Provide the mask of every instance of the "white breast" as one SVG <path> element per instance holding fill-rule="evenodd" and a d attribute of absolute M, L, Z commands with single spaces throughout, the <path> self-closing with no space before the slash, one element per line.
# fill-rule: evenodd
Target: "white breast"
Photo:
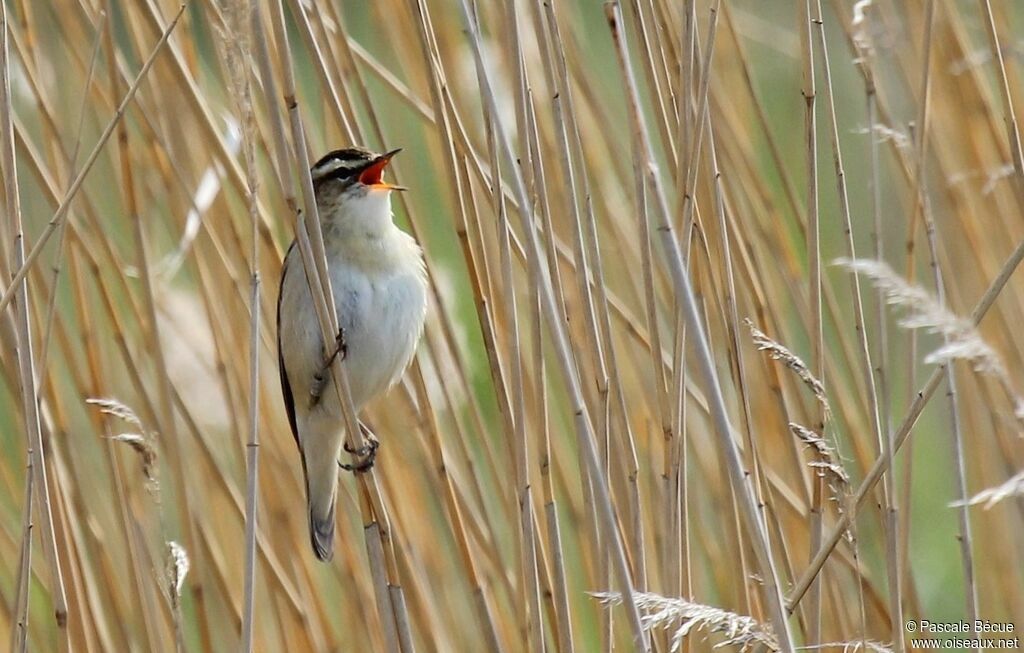
<path fill-rule="evenodd" d="M 346 368 L 354 402 L 357 409 L 397 381 L 412 359 L 423 328 L 426 305 L 426 281 L 421 249 L 413 238 L 393 225 L 386 193 L 371 193 L 361 202 L 349 203 L 347 212 L 339 213 L 336 208 L 321 206 L 321 215 L 328 218 L 324 225 L 325 245 L 339 323 L 343 327 L 347 351 L 343 364 Z M 281 298 L 281 347 L 297 411 L 302 414 L 309 406 L 310 390 L 322 365 L 324 346 L 298 251 L 293 248 L 288 257 Z M 324 389 L 321 401 L 313 410 L 340 414 L 336 391 L 329 387 Z"/>
<path fill-rule="evenodd" d="M 345 263 L 331 267 L 331 275 L 340 322 L 344 330 L 347 352 L 345 362 L 354 403 L 358 408 L 396 382 L 411 361 L 423 328 L 426 303 L 426 288 L 421 255 L 414 241 L 404 233 L 398 232 L 403 238 L 409 257 L 398 257 L 398 264 L 367 271 Z"/>

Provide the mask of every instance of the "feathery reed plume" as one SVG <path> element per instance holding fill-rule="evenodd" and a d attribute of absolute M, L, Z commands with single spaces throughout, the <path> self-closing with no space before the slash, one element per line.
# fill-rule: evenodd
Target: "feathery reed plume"
<path fill-rule="evenodd" d="M 87 398 L 85 403 L 99 407 L 101 413 L 123 420 L 136 427 L 138 432 L 120 433 L 109 437 L 108 439 L 126 444 L 139 455 L 143 473 L 147 482 L 147 488 L 152 492 L 158 491 L 159 485 L 157 466 L 157 452 L 153 442 L 154 434 L 146 430 L 141 420 L 132 408 L 126 404 L 114 398 Z"/>
<path fill-rule="evenodd" d="M 924 288 L 908 282 L 889 267 L 885 262 L 869 259 L 836 258 L 834 264 L 868 277 L 878 289 L 884 293 L 887 303 L 903 310 L 905 314 L 897 323 L 905 329 L 923 329 L 930 333 L 942 335 L 945 343 L 924 357 L 924 363 L 946 365 L 955 360 L 962 360 L 970 362 L 975 372 L 993 377 L 1000 383 L 1013 405 L 1014 413 L 1017 419 L 1024 420 L 1024 399 L 1016 391 L 1012 381 L 998 353 L 984 340 L 971 320 L 958 316 L 949 310 Z"/>
<path fill-rule="evenodd" d="M 642 623 L 647 630 L 663 629 L 672 633 L 670 653 L 680 651 L 687 636 L 700 630 L 720 636 L 721 640 L 712 647 L 735 646 L 742 652 L 761 644 L 772 651 L 780 651 L 779 644 L 769 625 L 761 623 L 751 617 L 680 598 L 668 597 L 648 592 L 636 592 L 634 596 L 638 607 L 642 612 Z M 618 592 L 591 592 L 591 596 L 599 599 L 603 605 L 614 605 L 622 600 Z"/>
<path fill-rule="evenodd" d="M 186 551 L 178 542 L 172 540 L 166 543 L 165 567 L 166 589 L 170 601 L 177 649 L 179 653 L 184 650 L 184 635 L 181 608 L 181 593 L 185 578 L 190 568 L 190 560 Z"/>
<path fill-rule="evenodd" d="M 984 183 L 981 188 L 981 196 L 989 196 L 998 188 L 1001 181 L 1011 178 L 1015 173 L 1015 166 L 1011 163 L 1005 163 L 994 167 L 983 169 L 966 170 L 950 174 L 947 181 L 951 185 L 962 184 L 971 180 L 984 179 Z"/>
<path fill-rule="evenodd" d="M 826 419 L 832 414 L 824 386 L 812 373 L 803 360 L 783 345 L 775 341 L 759 330 L 749 318 L 745 318 L 744 322 L 750 331 L 753 342 L 759 351 L 766 351 L 771 358 L 781 362 L 788 368 L 793 371 L 812 392 L 824 411 Z"/>
<path fill-rule="evenodd" d="M 970 321 L 959 317 L 941 305 L 933 295 L 922 287 L 909 283 L 894 271 L 884 262 L 866 259 L 837 258 L 834 264 L 868 277 L 878 289 L 882 290 L 888 303 L 904 310 L 906 314 L 899 322 L 900 326 L 909 329 L 921 329 L 948 337 L 948 342 L 940 348 L 928 354 L 924 359 L 926 363 L 944 364 L 954 359 L 970 360 L 974 365 L 976 371 L 992 374 L 1004 374 L 1004 368 L 997 354 L 982 338 Z"/>
<path fill-rule="evenodd" d="M 988 510 L 997 503 L 1005 499 L 1016 496 L 1024 496 L 1024 471 L 1021 471 L 1000 485 L 983 490 L 965 501 L 957 501 L 949 504 L 950 507 L 973 506 L 973 505 L 984 504 L 984 509 Z"/>
<path fill-rule="evenodd" d="M 169 541 L 165 544 L 167 549 L 166 562 L 167 591 L 172 600 L 172 604 L 176 605 L 180 599 L 183 585 L 191 564 L 186 550 L 177 541 Z"/>
<path fill-rule="evenodd" d="M 911 139 L 906 133 L 898 129 L 877 122 L 872 128 L 868 127 L 862 127 L 853 131 L 857 134 L 869 134 L 873 131 L 879 143 L 892 143 L 897 149 L 909 151 L 912 147 Z"/>
<path fill-rule="evenodd" d="M 982 66 L 992 61 L 992 52 L 990 48 L 985 48 L 973 50 L 968 52 L 962 57 L 953 61 L 949 64 L 948 71 L 952 76 L 958 76 Z M 1020 42 L 1013 45 L 1007 45 L 1002 48 L 1004 54 L 1009 54 L 1018 59 L 1024 57 L 1024 48 Z"/>
<path fill-rule="evenodd" d="M 121 419 L 137 427 L 140 431 L 144 430 L 141 420 L 130 406 L 114 398 L 87 398 L 85 403 L 99 407 L 101 413 Z"/>
<path fill-rule="evenodd" d="M 813 431 L 799 424 L 790 422 L 788 426 L 793 434 L 803 443 L 813 449 L 819 460 L 810 462 L 809 466 L 821 469 L 828 474 L 842 486 L 849 484 L 849 476 L 841 464 L 840 459 L 834 448 L 822 437 Z"/>
<path fill-rule="evenodd" d="M 1015 444 L 1006 389 L 1022 367 L 1024 304 L 1001 296 L 1024 257 L 1017 218 L 1024 209 L 1024 168 L 1007 65 L 1022 49 L 989 0 L 972 3 L 801 0 L 775 12 L 719 0 L 609 2 L 604 31 L 601 3 L 429 0 L 343 2 L 215 0 L 188 3 L 188 20 L 169 2 L 3 2 L 0 95 L 0 203 L 0 431 L 32 435 L 0 456 L 0 479 L 26 499 L 0 503 L 0 519 L 22 528 L 0 539 L 10 650 L 276 649 L 283 635 L 299 650 L 619 650 L 637 633 L 665 653 L 684 618 L 648 632 L 637 609 L 607 608 L 578 589 L 642 591 L 709 602 L 770 625 L 780 649 L 871 651 L 903 650 L 900 613 L 912 593 L 926 605 L 950 590 L 921 580 L 955 567 L 956 547 L 903 549 L 904 525 L 927 520 L 918 471 L 941 480 L 959 518 L 930 522 L 936 541 L 959 541 L 967 622 L 977 595 L 1007 597 L 994 610 L 1024 605 L 1024 570 L 1008 564 L 1024 534 L 1021 520 L 963 519 L 1001 498 L 996 510 L 1020 502 L 1022 479 L 1003 464 Z M 294 234 L 311 281 L 323 343 L 336 335 L 308 168 L 321 153 L 351 145 L 407 149 L 390 170 L 411 192 L 394 195 L 395 221 L 422 245 L 431 281 L 431 313 L 410 375 L 362 415 L 386 440 L 375 470 L 339 484 L 336 556 L 330 568 L 306 554 L 301 471 L 275 381 L 274 298 L 283 251 Z M 894 309 L 881 286 L 856 303 L 864 272 L 821 273 L 822 254 L 881 260 L 982 331 L 992 348 L 895 326 L 922 304 L 916 295 Z M 929 422 L 931 444 L 914 453 L 914 474 L 896 474 L 927 405 L 946 393 L 951 418 Z M 680 650 L 707 650 L 723 638 L 691 624 Z M 744 343 L 744 314 L 776 339 L 752 340 L 779 364 Z M 187 576 L 169 558 L 172 539 L 192 558 Z M 871 219 L 853 222 L 850 207 L 866 207 Z M 914 206 L 886 213 L 884 197 Z M 836 113 L 839 97 L 863 103 Z M 66 605 L 67 628 L 53 624 Z"/>
<path fill-rule="evenodd" d="M 851 24 L 855 27 L 861 26 L 865 19 L 865 13 L 869 6 L 873 4 L 873 0 L 857 0 L 852 9 L 852 19 Z"/>
<path fill-rule="evenodd" d="M 143 472 L 149 484 L 155 485 L 158 481 L 157 480 L 155 469 L 157 458 L 156 451 L 150 444 L 145 436 L 135 433 L 123 433 L 111 436 L 111 440 L 128 444 L 141 458 Z"/>
<path fill-rule="evenodd" d="M 1015 171 L 1013 164 L 1004 164 L 986 172 L 986 181 L 982 189 L 982 195 L 989 195 L 994 191 L 1001 180 L 1011 177 Z"/>

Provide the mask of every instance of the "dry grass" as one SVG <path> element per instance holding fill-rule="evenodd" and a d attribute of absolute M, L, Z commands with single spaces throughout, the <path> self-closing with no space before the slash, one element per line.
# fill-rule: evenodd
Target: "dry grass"
<path fill-rule="evenodd" d="M 769 627 L 747 616 L 740 615 L 710 606 L 692 603 L 681 598 L 668 598 L 650 593 L 637 593 L 636 600 L 644 615 L 644 626 L 650 629 L 664 629 L 671 632 L 670 653 L 677 653 L 688 637 L 703 633 L 712 636 L 715 648 L 726 646 L 734 647 L 741 651 L 763 647 L 770 651 L 778 651 L 780 646 Z M 617 604 L 622 597 L 618 594 L 599 593 L 594 596 L 606 604 Z"/>
<path fill-rule="evenodd" d="M 273 1 L 191 0 L 183 10 L 174 0 L 4 0 L 3 91 L 0 95 L 4 213 L 0 239 L 0 335 L 4 391 L 0 393 L 0 626 L 14 650 L 271 650 L 504 651 L 705 650 L 713 646 L 904 651 L 902 619 L 982 619 L 1024 624 L 1021 404 L 1024 298 L 1015 269 L 1024 256 L 1024 165 L 1014 111 L 1024 93 L 1014 35 L 1024 13 L 1015 3 L 629 0 L 615 3 L 526 0 Z M 401 384 L 362 415 L 383 443 L 372 475 L 342 475 L 335 562 L 319 565 L 308 548 L 300 467 L 277 386 L 274 310 L 282 253 L 296 233 L 310 277 L 327 286 L 307 167 L 321 152 L 351 143 L 403 149 L 392 170 L 409 192 L 396 196 L 396 219 L 425 246 L 432 306 L 417 359 Z M 322 331 L 334 333 L 329 294 L 320 290 Z"/>

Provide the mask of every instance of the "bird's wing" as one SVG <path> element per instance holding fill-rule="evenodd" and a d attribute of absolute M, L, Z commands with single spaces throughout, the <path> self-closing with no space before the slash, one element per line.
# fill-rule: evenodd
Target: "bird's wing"
<path fill-rule="evenodd" d="M 286 370 L 281 344 L 281 300 L 283 293 L 284 282 L 289 268 L 288 264 L 296 243 L 293 240 L 285 256 L 282 272 L 277 303 L 277 324 L 278 328 L 277 335 L 278 358 L 281 386 L 288 420 L 292 433 L 301 452 L 302 447 L 298 434 L 295 412 L 294 398 Z"/>

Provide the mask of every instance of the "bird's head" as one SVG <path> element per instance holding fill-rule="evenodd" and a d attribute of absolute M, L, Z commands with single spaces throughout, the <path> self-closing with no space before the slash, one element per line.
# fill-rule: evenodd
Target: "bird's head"
<path fill-rule="evenodd" d="M 351 219 L 356 220 L 373 219 L 382 215 L 390 220 L 390 193 L 405 188 L 384 181 L 383 177 L 386 169 L 392 158 L 400 149 L 379 154 L 360 147 L 353 147 L 332 151 L 315 163 L 311 171 L 318 207 L 322 213 L 321 219 L 329 221 Z"/>

